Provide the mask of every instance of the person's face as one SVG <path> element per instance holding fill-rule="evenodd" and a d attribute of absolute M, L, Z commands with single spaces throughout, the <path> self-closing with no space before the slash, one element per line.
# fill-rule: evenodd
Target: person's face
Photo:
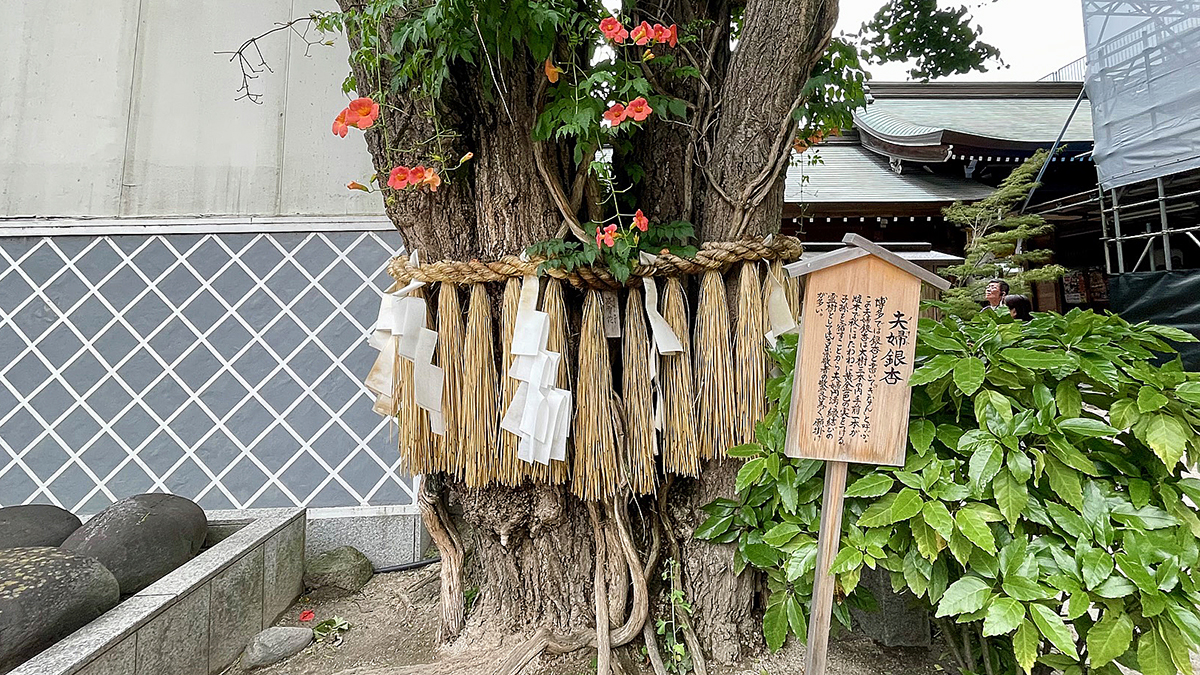
<path fill-rule="evenodd" d="M 1009 308 L 1010 314 L 1011 318 L 1017 318 L 1017 311 L 1015 308 L 1011 307 Z"/>
<path fill-rule="evenodd" d="M 987 301 L 993 305 L 998 305 L 1002 299 L 1000 287 L 998 283 L 989 283 L 986 288 L 985 295 Z"/>

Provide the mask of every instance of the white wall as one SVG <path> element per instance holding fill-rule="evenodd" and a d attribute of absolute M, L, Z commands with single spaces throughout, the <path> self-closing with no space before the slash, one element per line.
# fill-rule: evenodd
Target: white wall
<path fill-rule="evenodd" d="M 278 32 L 263 41 L 264 54 L 275 73 L 264 73 L 254 83 L 265 95 L 261 105 L 234 100 L 241 78 L 237 65 L 212 52 L 236 48 L 243 40 L 316 8 L 304 0 L 203 0 L 94 0 L 51 4 L 36 0 L 2 0 L 0 31 L 0 218 L 40 216 L 375 215 L 383 212 L 379 195 L 346 190 L 348 180 L 365 181 L 373 171 L 361 133 L 354 131 L 344 139 L 331 135 L 331 122 L 346 101 L 340 85 L 347 72 L 345 39 L 335 35 L 336 47 L 313 47 L 308 57 L 299 38 Z"/>

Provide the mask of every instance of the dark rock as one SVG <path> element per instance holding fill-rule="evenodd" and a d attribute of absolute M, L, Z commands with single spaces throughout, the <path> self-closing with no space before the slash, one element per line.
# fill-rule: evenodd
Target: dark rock
<path fill-rule="evenodd" d="M 361 589 L 371 578 L 373 574 L 372 565 L 365 555 L 353 547 L 343 546 L 317 556 L 307 561 L 303 580 L 306 588 L 320 592 L 321 597 L 333 597 L 352 594 Z"/>
<path fill-rule="evenodd" d="M 914 595 L 907 591 L 897 594 L 891 589 L 890 572 L 879 568 L 875 570 L 864 570 L 859 584 L 874 596 L 878 607 L 873 611 L 851 610 L 854 623 L 866 635 L 886 647 L 928 647 L 931 643 L 931 630 L 929 613 Z"/>
<path fill-rule="evenodd" d="M 32 504 L 0 508 L 0 549 L 20 547 L 57 547 L 72 533 L 82 525 L 80 519 L 69 511 L 56 506 L 44 504 Z"/>
<path fill-rule="evenodd" d="M 119 582 L 122 595 L 134 594 L 188 561 L 197 554 L 206 539 L 207 521 L 203 510 L 190 500 L 169 494 L 152 493 L 134 496 L 113 504 L 95 516 L 73 533 L 62 545 L 64 549 L 95 557 L 110 570 Z"/>
<path fill-rule="evenodd" d="M 259 668 L 276 663 L 303 650 L 313 639 L 313 630 L 306 627 L 271 627 L 260 632 L 252 639 L 242 654 L 240 664 L 243 669 Z"/>
<path fill-rule="evenodd" d="M 116 605 L 120 598 L 119 586 L 113 575 L 96 559 L 50 547 L 21 547 L 0 550 L 0 673 L 6 672 L 88 623 Z"/>

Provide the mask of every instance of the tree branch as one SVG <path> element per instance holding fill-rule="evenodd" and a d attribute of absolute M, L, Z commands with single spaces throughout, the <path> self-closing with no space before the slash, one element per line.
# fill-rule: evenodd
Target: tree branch
<path fill-rule="evenodd" d="M 242 85 L 235 91 L 239 94 L 234 100 L 246 99 L 256 104 L 262 104 L 263 93 L 252 91 L 250 85 L 263 72 L 274 72 L 266 61 L 258 41 L 278 32 L 290 31 L 305 41 L 305 53 L 307 57 L 312 46 L 319 45 L 331 46 L 331 42 L 308 39 L 308 32 L 317 19 L 315 14 L 281 23 L 276 23 L 274 27 L 259 35 L 246 40 L 236 50 L 213 52 L 218 55 L 230 55 L 229 62 L 238 61 L 242 75 Z M 252 48 L 254 52 L 253 58 L 257 59 L 258 63 L 253 63 L 247 55 Z M 301 24 L 306 24 L 303 34 L 295 27 Z"/>

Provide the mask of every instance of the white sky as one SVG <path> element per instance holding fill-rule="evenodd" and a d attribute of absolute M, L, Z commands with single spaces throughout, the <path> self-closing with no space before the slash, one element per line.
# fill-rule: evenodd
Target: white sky
<path fill-rule="evenodd" d="M 948 77 L 944 80 L 1034 81 L 1083 56 L 1085 52 L 1081 0 L 961 0 L 954 2 L 938 0 L 941 7 L 957 7 L 967 3 L 970 13 L 983 30 L 982 39 L 998 48 L 1008 68 L 991 67 L 988 72 Z M 854 32 L 878 10 L 883 0 L 840 0 L 840 18 L 835 32 Z M 881 81 L 908 80 L 904 64 L 888 64 L 868 69 L 874 80 Z M 620 0 L 604 0 L 606 6 L 615 11 L 620 5 Z"/>
<path fill-rule="evenodd" d="M 954 2 L 939 0 L 939 7 L 956 7 L 966 4 L 977 25 L 982 27 L 982 39 L 998 48 L 1008 68 L 991 68 L 988 72 L 948 77 L 944 81 L 960 80 L 1023 81 L 1036 80 L 1083 56 L 1085 51 L 1082 16 L 1082 2 L 1078 0 L 961 0 Z M 835 32 L 856 32 L 881 6 L 881 0 L 840 0 L 840 16 Z M 901 63 L 867 68 L 875 81 L 907 80 L 907 68 Z"/>

